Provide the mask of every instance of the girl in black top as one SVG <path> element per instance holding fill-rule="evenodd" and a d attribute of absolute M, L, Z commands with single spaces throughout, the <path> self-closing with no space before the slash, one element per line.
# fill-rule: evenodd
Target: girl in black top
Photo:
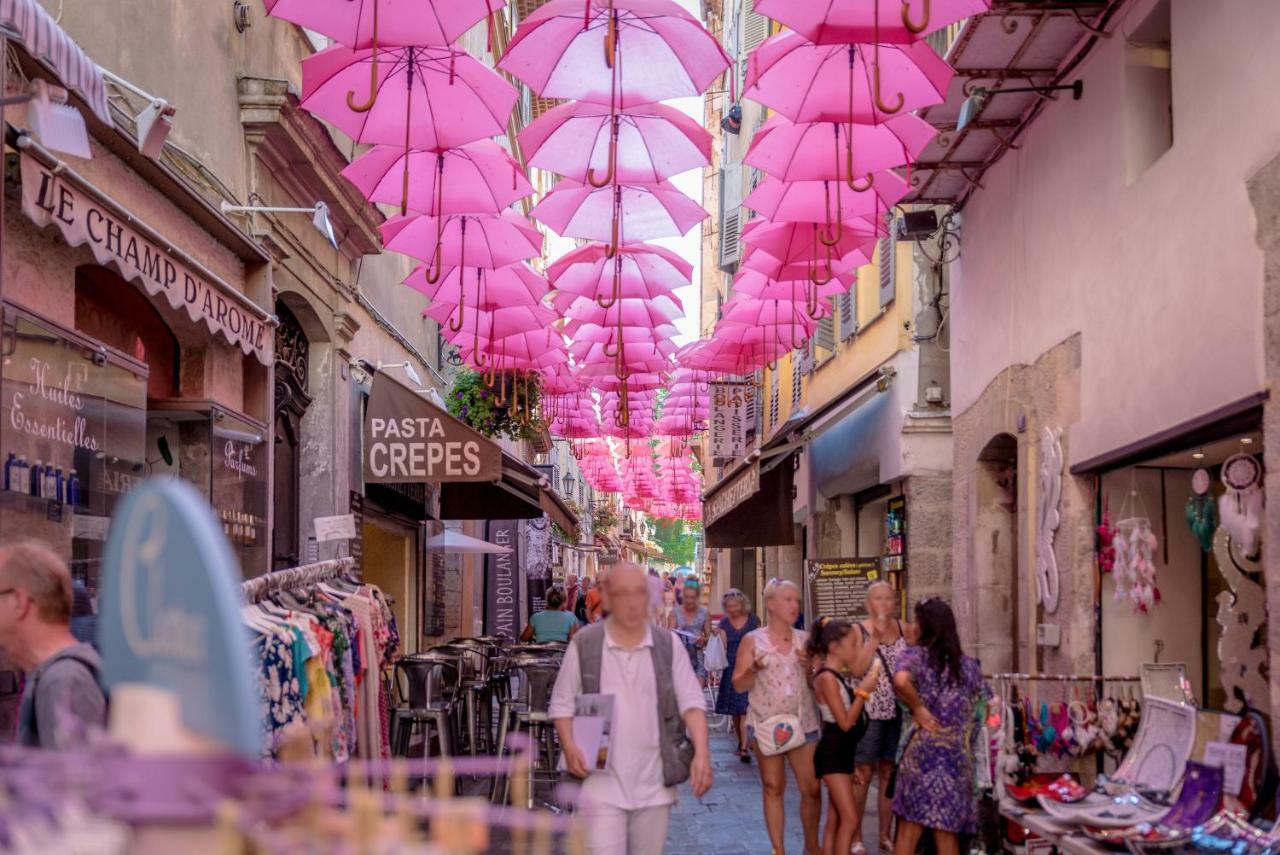
<path fill-rule="evenodd" d="M 824 835 L 824 854 L 829 855 L 865 851 L 859 838 L 860 829 L 853 788 L 854 757 L 858 742 L 868 725 L 864 707 L 879 679 L 879 664 L 875 654 L 875 641 L 858 625 L 845 620 L 821 618 L 815 625 L 808 647 L 811 662 L 819 664 L 812 683 L 823 724 L 821 735 L 815 754 L 815 772 L 826 785 L 830 800 L 829 819 Z M 851 688 L 847 675 L 856 671 L 864 674 L 856 689 Z"/>

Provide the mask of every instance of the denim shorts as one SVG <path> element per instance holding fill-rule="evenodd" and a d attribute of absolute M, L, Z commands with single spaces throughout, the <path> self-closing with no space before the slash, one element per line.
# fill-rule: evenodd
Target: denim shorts
<path fill-rule="evenodd" d="M 855 753 L 855 763 L 860 764 L 871 764 L 881 761 L 895 761 L 901 733 L 901 716 L 886 720 L 871 720 L 866 731 L 858 743 Z"/>

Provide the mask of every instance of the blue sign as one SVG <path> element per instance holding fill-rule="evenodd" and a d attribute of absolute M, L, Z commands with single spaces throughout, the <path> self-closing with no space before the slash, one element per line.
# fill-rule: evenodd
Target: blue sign
<path fill-rule="evenodd" d="M 238 566 L 221 527 L 203 496 L 192 486 L 178 479 L 151 478 L 130 493 L 114 516 L 106 546 L 99 621 L 104 680 L 109 688 L 124 684 L 141 684 L 169 691 L 178 698 L 185 727 L 247 757 L 259 757 L 262 733 L 249 635 L 242 621 Z"/>

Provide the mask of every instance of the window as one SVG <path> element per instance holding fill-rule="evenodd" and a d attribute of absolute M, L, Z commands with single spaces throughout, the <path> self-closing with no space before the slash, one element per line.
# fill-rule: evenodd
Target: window
<path fill-rule="evenodd" d="M 835 348 L 835 318 L 833 314 L 828 314 L 819 320 L 812 342 L 812 363 L 820 364 L 834 354 Z"/>
<path fill-rule="evenodd" d="M 854 337 L 858 328 L 857 301 L 857 283 L 855 274 L 855 281 L 846 292 L 840 295 L 837 306 L 839 314 L 839 324 L 841 341 L 845 341 Z"/>
<path fill-rule="evenodd" d="M 795 410 L 799 405 L 802 392 L 802 379 L 804 371 L 805 357 L 808 351 L 807 344 L 791 352 L 792 369 L 791 404 L 791 409 Z"/>
<path fill-rule="evenodd" d="M 1160 159 L 1162 155 L 1172 147 L 1174 130 L 1173 126 L 1170 0 L 1160 0 L 1143 21 L 1126 34 L 1125 99 L 1125 119 L 1128 180 L 1132 183 Z"/>
<path fill-rule="evenodd" d="M 732 271 L 739 262 L 741 255 L 741 245 L 740 236 L 742 221 L 742 168 L 740 164 L 728 164 L 721 169 L 720 207 L 720 232 L 719 265 L 722 270 Z"/>
<path fill-rule="evenodd" d="M 896 272 L 896 243 L 894 237 L 891 235 L 880 239 L 878 243 L 879 287 L 879 304 L 882 309 L 895 299 Z"/>

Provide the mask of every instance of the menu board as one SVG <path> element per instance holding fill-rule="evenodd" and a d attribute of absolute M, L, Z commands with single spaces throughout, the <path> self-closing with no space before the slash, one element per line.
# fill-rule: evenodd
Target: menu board
<path fill-rule="evenodd" d="M 880 557 L 822 559 L 811 562 L 809 591 L 812 608 L 810 613 L 816 617 L 842 618 L 852 620 L 860 620 L 868 616 L 866 605 L 868 586 L 882 578 Z"/>

